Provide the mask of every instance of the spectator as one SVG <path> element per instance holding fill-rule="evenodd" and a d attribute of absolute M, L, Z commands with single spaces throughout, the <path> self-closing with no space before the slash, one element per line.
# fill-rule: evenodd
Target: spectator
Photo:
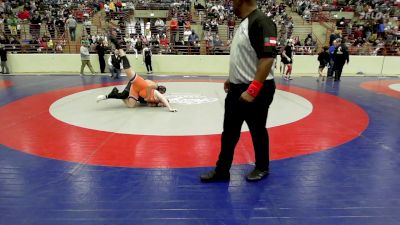
<path fill-rule="evenodd" d="M 51 38 L 55 38 L 56 37 L 55 34 L 55 21 L 53 16 L 49 15 L 45 18 L 45 19 L 47 27 L 49 33 Z"/>
<path fill-rule="evenodd" d="M 9 74 L 9 69 L 7 65 L 7 50 L 4 44 L 0 44 L 0 50 L 1 66 L 1 71 L 2 69 L 1 73 L 4 74 Z"/>
<path fill-rule="evenodd" d="M 60 15 L 56 20 L 55 22 L 55 26 L 57 31 L 57 35 L 58 37 L 62 36 L 65 32 L 65 24 L 63 19 Z"/>
<path fill-rule="evenodd" d="M 194 32 L 196 31 L 192 30 L 190 35 L 188 39 L 190 47 L 191 46 L 192 46 L 196 45 L 199 41 L 199 36 Z"/>
<path fill-rule="evenodd" d="M 145 48 L 143 50 L 143 62 L 146 66 L 147 72 L 147 74 L 151 74 L 153 73 L 152 66 L 152 54 L 151 49 L 147 46 L 149 45 L 145 45 Z"/>
<path fill-rule="evenodd" d="M 94 74 L 95 76 L 95 72 L 91 64 L 90 60 L 89 45 L 89 41 L 85 40 L 80 44 L 82 44 L 80 48 L 80 52 L 82 64 L 81 66 L 80 75 L 83 76 L 84 74 L 84 69 L 86 65 L 88 66 L 93 76 Z"/>
<path fill-rule="evenodd" d="M 139 37 L 142 33 L 142 29 L 141 25 L 140 20 L 137 20 L 135 24 L 135 27 L 136 35 L 139 35 Z"/>
<path fill-rule="evenodd" d="M 163 20 L 159 18 L 158 18 L 155 23 L 155 26 L 157 31 L 160 36 L 163 34 L 165 28 L 165 24 Z"/>
<path fill-rule="evenodd" d="M 69 15 L 69 17 L 66 22 L 66 26 L 68 27 L 69 32 L 71 41 L 75 41 L 76 39 L 76 32 L 77 22 L 73 17 L 72 15 Z"/>
<path fill-rule="evenodd" d="M 111 53 L 109 58 L 108 61 L 110 71 L 111 75 L 111 79 L 112 78 L 118 79 L 120 77 L 121 71 L 121 61 L 119 57 L 119 51 L 118 49 L 114 49 Z"/>
<path fill-rule="evenodd" d="M 41 17 L 39 13 L 39 11 L 35 11 L 34 14 L 30 20 L 30 33 L 32 36 L 39 37 L 40 35 L 40 29 L 42 21 Z"/>
<path fill-rule="evenodd" d="M 385 26 L 383 20 L 379 20 L 377 27 L 377 32 L 378 38 L 381 37 L 381 38 L 385 38 Z"/>
<path fill-rule="evenodd" d="M 185 30 L 183 34 L 183 40 L 185 45 L 189 45 L 189 37 L 192 33 L 192 32 L 189 28 L 185 28 Z"/>
<path fill-rule="evenodd" d="M 21 51 L 21 43 L 15 38 L 14 37 L 10 37 L 10 42 L 11 48 L 13 52 L 13 53 L 17 53 Z"/>
<path fill-rule="evenodd" d="M 170 32 L 171 42 L 175 42 L 177 33 L 178 31 L 178 21 L 175 17 L 171 19 L 170 24 Z"/>
<path fill-rule="evenodd" d="M 12 36 L 16 36 L 18 35 L 17 31 L 18 31 L 19 22 L 17 17 L 13 14 L 12 14 L 8 17 L 7 22 L 8 28 L 10 31 Z"/>
<path fill-rule="evenodd" d="M 105 73 L 105 63 L 104 56 L 106 51 L 106 47 L 103 39 L 99 39 L 97 42 L 96 47 L 96 51 L 98 55 L 99 62 L 100 68 L 101 73 Z"/>
<path fill-rule="evenodd" d="M 235 21 L 234 17 L 230 17 L 228 20 L 228 39 L 231 40 L 233 38 L 235 25 L 236 24 Z"/>
<path fill-rule="evenodd" d="M 139 35 L 139 39 L 138 37 L 135 45 L 135 49 L 136 49 L 138 53 L 142 53 L 143 47 L 143 42 L 140 36 Z"/>
<path fill-rule="evenodd" d="M 89 14 L 85 13 L 87 14 L 84 14 L 84 18 L 83 27 L 85 28 L 86 34 L 86 35 L 90 36 L 91 34 L 91 30 L 92 22 L 90 21 Z"/>
<path fill-rule="evenodd" d="M 223 46 L 224 46 L 223 42 L 220 38 L 219 35 L 216 35 L 214 40 L 213 41 L 214 54 L 222 54 L 223 52 Z"/>
<path fill-rule="evenodd" d="M 18 18 L 23 21 L 28 20 L 30 17 L 30 13 L 28 9 L 26 8 L 24 8 L 22 12 L 21 10 L 18 14 Z"/>
<path fill-rule="evenodd" d="M 345 18 L 343 17 L 338 21 L 337 20 L 336 25 L 337 29 L 342 30 L 345 28 L 346 24 Z"/>
<path fill-rule="evenodd" d="M 304 42 L 304 46 L 313 46 L 313 42 L 312 35 L 310 34 L 308 34 Z"/>

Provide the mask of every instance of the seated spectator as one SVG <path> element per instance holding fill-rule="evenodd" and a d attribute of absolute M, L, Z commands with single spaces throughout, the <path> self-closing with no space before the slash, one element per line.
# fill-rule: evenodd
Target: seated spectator
<path fill-rule="evenodd" d="M 28 20 L 30 17 L 30 13 L 28 9 L 26 8 L 24 8 L 22 12 L 21 10 L 18 14 L 18 17 L 19 19 L 25 21 L 23 20 Z"/>
<path fill-rule="evenodd" d="M 356 28 L 353 35 L 354 39 L 363 38 L 363 36 L 364 36 L 362 31 L 362 27 L 358 27 L 360 28 Z"/>
<path fill-rule="evenodd" d="M 18 40 L 17 38 L 11 37 L 10 36 L 10 40 L 11 48 L 13 53 L 17 53 L 21 51 L 21 44 Z"/>
<path fill-rule="evenodd" d="M 310 34 L 309 33 L 305 39 L 304 44 L 304 46 L 313 46 L 313 42 L 314 42 L 312 38 L 312 35 Z"/>
<path fill-rule="evenodd" d="M 155 23 L 155 26 L 158 33 L 160 35 L 164 32 L 165 28 L 165 24 L 163 20 L 160 18 L 158 18 Z"/>
<path fill-rule="evenodd" d="M 213 41 L 214 54 L 219 54 L 223 53 L 223 46 L 224 46 L 223 42 L 220 38 L 219 35 L 216 35 L 214 40 Z"/>
<path fill-rule="evenodd" d="M 193 46 L 197 44 L 198 44 L 199 40 L 199 36 L 196 34 L 194 30 L 193 29 L 188 39 L 189 43 L 189 45 Z"/>
<path fill-rule="evenodd" d="M 337 29 L 342 30 L 346 27 L 346 22 L 344 17 L 343 17 L 338 21 L 337 21 L 336 25 Z"/>

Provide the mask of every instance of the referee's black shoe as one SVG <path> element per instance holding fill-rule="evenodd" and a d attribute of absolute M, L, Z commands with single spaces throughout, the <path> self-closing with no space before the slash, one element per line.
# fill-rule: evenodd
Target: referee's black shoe
<path fill-rule="evenodd" d="M 225 173 L 218 173 L 214 170 L 210 171 L 201 175 L 200 176 L 200 180 L 203 182 L 222 182 L 229 181 L 230 179 L 230 174 L 229 172 Z"/>
<path fill-rule="evenodd" d="M 246 180 L 250 182 L 258 181 L 263 179 L 264 178 L 269 175 L 269 170 L 262 170 L 255 168 L 254 170 L 249 173 L 246 177 Z"/>

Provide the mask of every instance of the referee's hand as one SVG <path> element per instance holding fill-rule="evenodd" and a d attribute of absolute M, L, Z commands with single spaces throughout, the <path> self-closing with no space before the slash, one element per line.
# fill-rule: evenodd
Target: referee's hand
<path fill-rule="evenodd" d="M 224 89 L 225 93 L 229 93 L 228 92 L 230 88 L 230 84 L 229 79 L 225 81 L 224 84 Z"/>
<path fill-rule="evenodd" d="M 241 101 L 249 103 L 253 102 L 255 98 L 248 93 L 246 92 L 248 91 L 244 91 L 241 95 L 239 99 Z"/>

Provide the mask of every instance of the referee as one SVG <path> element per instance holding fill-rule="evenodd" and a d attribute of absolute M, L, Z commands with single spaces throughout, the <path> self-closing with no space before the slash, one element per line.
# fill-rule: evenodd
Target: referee
<path fill-rule="evenodd" d="M 258 181 L 268 175 L 269 171 L 269 139 L 266 127 L 267 116 L 269 107 L 273 99 L 275 88 L 273 73 L 271 69 L 277 54 L 276 47 L 276 39 L 277 35 L 276 26 L 264 13 L 257 9 L 257 4 L 256 0 L 233 0 L 234 14 L 243 19 L 235 34 L 231 45 L 229 75 L 228 79 L 224 82 L 224 88 L 227 95 L 225 101 L 225 110 L 220 154 L 215 169 L 200 176 L 201 182 L 227 181 L 231 178 L 229 171 L 233 160 L 234 150 L 237 143 L 240 137 L 242 124 L 245 121 L 249 127 L 253 143 L 255 154 L 255 168 L 245 177 L 249 181 Z"/>

